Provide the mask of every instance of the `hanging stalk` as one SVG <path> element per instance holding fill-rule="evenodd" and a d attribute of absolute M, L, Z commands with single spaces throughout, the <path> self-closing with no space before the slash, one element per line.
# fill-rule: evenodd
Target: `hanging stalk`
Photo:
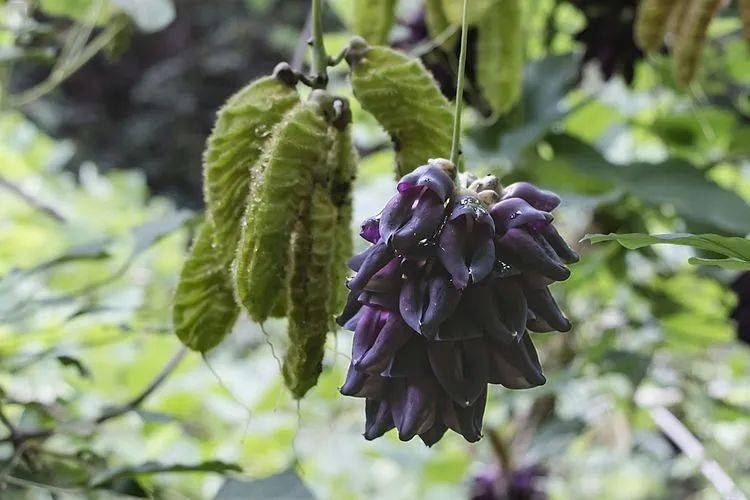
<path fill-rule="evenodd" d="M 468 31 L 467 14 L 468 0 L 464 0 L 463 5 L 462 19 L 461 42 L 457 80 L 457 84 L 456 101 L 454 115 L 453 134 L 450 161 L 461 170 L 463 169 L 459 166 L 460 149 L 461 121 L 463 105 L 463 99 L 465 76 L 465 70 L 467 55 L 467 45 Z"/>

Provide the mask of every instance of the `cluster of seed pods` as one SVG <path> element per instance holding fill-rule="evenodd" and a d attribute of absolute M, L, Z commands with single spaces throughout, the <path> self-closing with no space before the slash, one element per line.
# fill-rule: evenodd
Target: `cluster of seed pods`
<path fill-rule="evenodd" d="M 572 327 L 557 305 L 547 286 L 568 278 L 570 272 L 565 265 L 579 259 L 554 228 L 551 212 L 561 203 L 559 197 L 525 182 L 502 187 L 495 176 L 480 178 L 462 174 L 458 180 L 453 163 L 438 158 L 404 176 L 398 184 L 398 191 L 379 215 L 363 222 L 361 235 L 372 246 L 350 260 L 349 267 L 356 273 L 346 284 L 351 292 L 338 324 L 354 332 L 351 364 L 341 391 L 343 395 L 366 398 L 366 439 L 375 439 L 395 427 L 401 440 L 407 441 L 418 435 L 428 446 L 437 443 L 449 428 L 473 442 L 480 440 L 488 383 L 519 390 L 545 384 L 537 353 L 527 332 L 567 331 Z"/>

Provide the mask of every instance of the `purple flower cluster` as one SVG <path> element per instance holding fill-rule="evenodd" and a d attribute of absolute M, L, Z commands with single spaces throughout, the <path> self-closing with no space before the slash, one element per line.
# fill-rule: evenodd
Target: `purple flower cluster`
<path fill-rule="evenodd" d="M 366 439 L 375 439 L 395 427 L 401 440 L 407 441 L 418 435 L 429 446 L 437 442 L 449 428 L 464 436 L 470 443 L 480 439 L 489 382 L 517 390 L 545 384 L 537 353 L 527 332 L 568 331 L 571 327 L 547 287 L 553 282 L 567 279 L 570 273 L 565 265 L 579 259 L 555 230 L 551 213 L 560 203 L 558 196 L 527 183 L 515 183 L 503 189 L 495 176 L 480 178 L 463 175 L 457 182 L 454 165 L 446 160 L 433 160 L 400 179 L 397 192 L 379 215 L 363 222 L 361 236 L 372 244 L 366 251 L 350 259 L 349 266 L 356 273 L 349 281 L 350 297 L 338 321 L 344 328 L 354 331 L 352 359 L 341 394 L 366 398 Z"/>

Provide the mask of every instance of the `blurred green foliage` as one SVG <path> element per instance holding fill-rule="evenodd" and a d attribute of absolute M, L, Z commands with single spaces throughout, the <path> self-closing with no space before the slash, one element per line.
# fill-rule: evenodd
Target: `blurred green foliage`
<path fill-rule="evenodd" d="M 5 498 L 374 498 L 466 498 L 472 476 L 498 460 L 489 438 L 473 446 L 449 435 L 432 449 L 390 436 L 370 444 L 360 437 L 362 402 L 337 396 L 347 362 L 349 335 L 342 332 L 329 340 L 321 382 L 299 406 L 283 388 L 277 356 L 285 350 L 285 324 L 268 322 L 265 333 L 243 317 L 225 343 L 204 358 L 192 353 L 183 356 L 169 324 L 169 310 L 177 276 L 200 215 L 180 210 L 171 199 L 151 195 L 140 165 L 121 165 L 135 170 L 102 170 L 69 141 L 53 139 L 42 127 L 58 118 L 60 91 L 22 107 L 7 106 L 12 66 L 3 59 L 4 103 L 0 118 L 0 410 L 7 421 L 0 448 L 0 497 Z M 723 256 L 682 247 L 658 245 L 630 252 L 619 246 L 580 244 L 583 257 L 570 279 L 555 290 L 570 312 L 575 331 L 562 337 L 538 337 L 549 384 L 523 393 L 492 388 L 484 429 L 493 430 L 516 467 L 535 465 L 546 469 L 543 487 L 551 499 L 718 498 L 716 490 L 657 420 L 655 410 L 669 409 L 744 492 L 750 488 L 750 349 L 737 341 L 729 314 L 736 300 L 727 285 L 737 274 L 728 268 L 690 266 Z M 523 178 L 559 192 L 566 199 L 557 221 L 572 242 L 589 233 L 711 233 L 744 238 L 750 230 L 750 49 L 739 37 L 735 16 L 716 21 L 700 78 L 688 94 L 675 90 L 668 68 L 660 58 L 639 62 L 632 87 L 617 78 L 605 83 L 591 66 L 579 74 L 579 58 L 573 34 L 581 28 L 582 16 L 570 3 L 541 0 L 533 11 L 524 94 L 520 107 L 492 127 L 468 110 L 467 166 L 478 173 L 498 172 L 506 183 Z M 44 18 L 20 1 L 6 1 L 0 8 L 2 49 L 22 55 L 42 47 L 61 48 L 46 36 L 47 20 L 65 35 L 89 28 L 100 35 L 116 11 L 138 23 L 169 18 L 170 2 L 103 2 L 92 18 L 94 0 L 43 0 Z M 356 143 L 364 153 L 355 194 L 355 221 L 377 211 L 392 192 L 393 153 L 380 149 L 386 136 L 354 101 Z M 346 1 L 331 1 L 342 22 L 327 37 L 332 54 L 348 39 Z M 282 39 L 289 58 L 300 26 L 276 25 L 264 44 Z M 278 11 L 273 0 L 245 0 L 242 7 L 250 20 Z M 131 406 L 170 361 L 180 361 L 147 399 Z M 416 2 L 401 2 L 400 20 L 414 14 Z M 344 93 L 344 74 L 333 71 L 333 86 Z M 158 142 L 182 144 L 163 129 Z M 132 144 L 115 136 L 111 142 L 126 150 Z M 198 99 L 200 90 L 186 86 L 187 95 Z M 17 440 L 37 432 L 40 438 Z"/>

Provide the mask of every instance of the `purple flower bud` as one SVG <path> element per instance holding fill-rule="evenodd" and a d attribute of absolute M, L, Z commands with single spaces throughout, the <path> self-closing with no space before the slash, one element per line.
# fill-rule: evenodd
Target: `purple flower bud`
<path fill-rule="evenodd" d="M 536 351 L 528 335 L 523 337 L 521 343 L 503 344 L 495 344 L 489 343 L 489 357 L 488 382 L 494 384 L 500 384 L 509 389 L 525 389 L 539 386 L 546 383 Z"/>
<path fill-rule="evenodd" d="M 503 199 L 514 198 L 520 198 L 524 200 L 535 208 L 547 212 L 551 212 L 558 207 L 561 202 L 560 198 L 555 194 L 549 191 L 543 190 L 527 182 L 517 182 L 506 187 L 503 192 Z"/>
<path fill-rule="evenodd" d="M 536 316 L 542 319 L 549 325 L 556 330 L 562 332 L 570 331 L 571 325 L 569 321 L 564 315 L 557 304 L 548 287 L 550 281 L 540 274 L 534 273 L 526 273 L 521 279 L 524 292 L 529 308 L 533 311 Z"/>
<path fill-rule="evenodd" d="M 380 220 L 380 216 L 374 216 L 376 217 L 371 217 L 364 221 L 361 227 L 360 236 L 367 241 L 371 243 L 377 243 L 380 239 L 380 233 L 379 228 Z"/>
<path fill-rule="evenodd" d="M 393 420 L 398 430 L 399 438 L 403 441 L 409 441 L 418 434 L 424 433 L 434 426 L 437 410 L 436 406 L 439 390 L 435 381 L 430 377 L 418 377 L 416 378 L 407 378 L 395 388 L 392 409 Z"/>
<path fill-rule="evenodd" d="M 353 364 L 360 370 L 369 373 L 377 374 L 383 371 L 388 365 L 399 349 L 401 349 L 412 336 L 416 334 L 403 321 L 398 313 L 387 313 L 388 318 L 369 349 L 358 358 L 353 360 Z"/>
<path fill-rule="evenodd" d="M 358 360 L 368 351 L 373 344 L 388 318 L 388 312 L 378 308 L 367 306 L 363 306 L 363 313 L 357 325 L 353 340 L 352 355 L 352 360 Z"/>
<path fill-rule="evenodd" d="M 390 199 L 384 208 L 380 216 L 379 229 L 381 240 L 389 243 L 392 235 L 411 219 L 415 203 L 419 198 L 422 193 L 418 190 L 411 190 L 403 192 L 399 192 Z"/>
<path fill-rule="evenodd" d="M 357 273 L 346 285 L 353 291 L 359 291 L 363 290 L 372 277 L 379 271 L 385 267 L 393 258 L 393 252 L 383 241 L 374 245 L 367 250 L 367 254 L 357 272 Z"/>
<path fill-rule="evenodd" d="M 425 191 L 419 198 L 413 210 L 411 218 L 403 225 L 392 233 L 390 242 L 394 249 L 401 253 L 405 253 L 418 246 L 425 243 L 435 236 L 443 221 L 445 209 L 443 202 L 438 199 L 432 192 Z"/>
<path fill-rule="evenodd" d="M 447 401 L 442 408 L 442 415 L 444 423 L 451 429 L 460 434 L 468 441 L 473 443 L 482 438 L 482 421 L 486 404 L 487 392 L 486 387 L 473 404 L 467 407 L 461 406 L 451 401 Z"/>
<path fill-rule="evenodd" d="M 427 277 L 427 288 L 428 298 L 420 319 L 420 332 L 429 338 L 433 338 L 439 328 L 455 311 L 461 300 L 461 293 L 453 287 L 448 278 L 441 270 L 437 270 Z"/>
<path fill-rule="evenodd" d="M 365 406 L 366 424 L 366 429 L 364 435 L 365 439 L 369 440 L 373 440 L 381 436 L 394 427 L 390 404 L 387 400 L 378 400 L 368 399 Z"/>
<path fill-rule="evenodd" d="M 448 429 L 448 427 L 441 421 L 437 421 L 441 418 L 438 416 L 433 426 L 428 430 L 418 435 L 426 446 L 431 447 L 440 440 Z"/>
<path fill-rule="evenodd" d="M 556 255 L 550 255 L 540 241 L 544 238 L 537 239 L 524 228 L 514 228 L 495 240 L 496 254 L 501 260 L 524 271 L 538 272 L 556 281 L 565 281 L 570 275 L 570 271 L 558 259 Z"/>
<path fill-rule="evenodd" d="M 579 255 L 573 250 L 561 236 L 553 225 L 545 226 L 538 231 L 540 232 L 562 261 L 567 264 L 572 264 L 578 262 L 580 259 Z"/>
<path fill-rule="evenodd" d="M 486 388 L 488 369 L 487 343 L 482 339 L 475 339 L 458 342 L 429 342 L 428 347 L 428 355 L 431 367 L 439 383 L 456 404 L 465 407 L 472 405 Z"/>
<path fill-rule="evenodd" d="M 548 323 L 534 314 L 532 310 L 528 310 L 527 329 L 533 332 L 538 333 L 547 333 L 555 331 Z"/>
<path fill-rule="evenodd" d="M 342 326 L 347 325 L 360 311 L 363 305 L 358 301 L 359 292 L 350 291 L 347 297 L 347 299 L 342 312 L 336 319 L 337 325 Z M 352 328 L 344 327 L 348 330 L 352 330 Z"/>
<path fill-rule="evenodd" d="M 495 225 L 490 215 L 479 200 L 473 194 L 463 193 L 458 198 L 455 205 L 450 214 L 440 237 L 437 250 L 438 257 L 443 265 L 453 278 L 453 284 L 460 291 L 468 286 L 469 282 L 478 283 L 489 275 L 494 266 L 495 252 L 492 240 L 495 230 Z"/>
<path fill-rule="evenodd" d="M 432 376 L 429 360 L 428 359 L 426 341 L 421 337 L 417 335 L 413 335 L 401 349 L 396 353 L 387 369 L 381 375 L 392 378 L 409 377 L 421 377 Z"/>
<path fill-rule="evenodd" d="M 421 166 L 410 173 L 402 177 L 397 186 L 398 191 L 401 193 L 415 191 L 422 191 L 422 188 L 427 188 L 439 198 L 443 204 L 452 194 L 455 186 L 453 181 L 441 166 L 434 162 L 430 162 L 430 164 Z"/>
<path fill-rule="evenodd" d="M 457 311 L 441 324 L 435 338 L 436 341 L 453 342 L 464 340 L 479 339 L 483 338 L 485 334 L 481 327 L 476 323 L 466 311 L 467 308 L 463 300 Z"/>
<path fill-rule="evenodd" d="M 466 290 L 463 303 L 468 314 L 472 321 L 477 324 L 488 338 L 504 343 L 509 343 L 514 341 L 516 334 L 512 331 L 504 324 L 500 309 L 497 303 L 492 289 L 488 286 L 475 286 Z"/>
<path fill-rule="evenodd" d="M 503 235 L 510 229 L 524 226 L 528 226 L 534 229 L 540 229 L 547 226 L 553 221 L 553 217 L 550 213 L 538 210 L 521 198 L 509 198 L 494 204 L 490 210 L 495 226 L 498 235 Z"/>
<path fill-rule="evenodd" d="M 504 323 L 518 341 L 522 338 L 525 332 L 527 320 L 527 304 L 523 289 L 515 278 L 511 278 L 494 280 L 491 285 L 498 305 L 498 309 Z"/>
<path fill-rule="evenodd" d="M 387 379 L 379 376 L 369 375 L 359 371 L 351 364 L 348 370 L 346 379 L 343 385 L 340 389 L 341 394 L 347 396 L 365 398 L 372 398 L 379 399 L 383 397 L 387 386 Z"/>

